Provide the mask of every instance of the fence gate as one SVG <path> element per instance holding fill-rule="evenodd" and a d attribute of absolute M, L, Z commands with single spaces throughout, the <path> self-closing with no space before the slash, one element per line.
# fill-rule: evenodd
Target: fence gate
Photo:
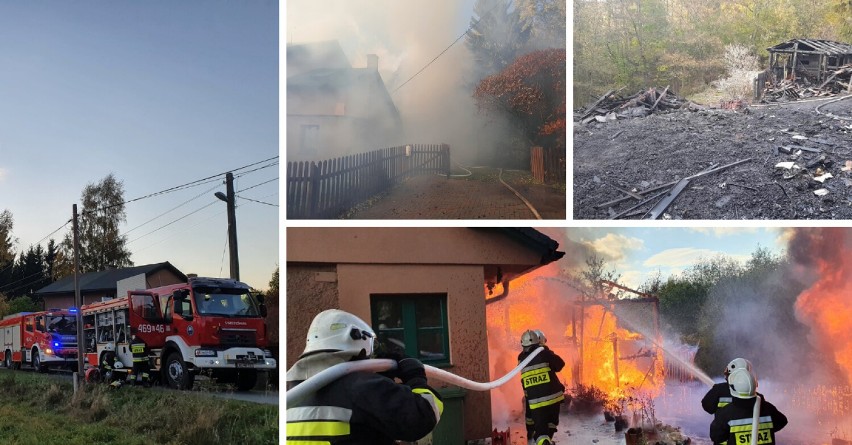
<path fill-rule="evenodd" d="M 321 161 L 287 162 L 287 219 L 321 219 L 334 218 L 361 202 L 400 183 L 411 176 L 426 174 L 450 174 L 450 147 L 446 144 L 411 144 Z"/>

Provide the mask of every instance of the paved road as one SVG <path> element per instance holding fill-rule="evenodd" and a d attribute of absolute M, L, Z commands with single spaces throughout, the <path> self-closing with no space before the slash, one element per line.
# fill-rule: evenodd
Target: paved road
<path fill-rule="evenodd" d="M 426 175 L 412 178 L 392 189 L 381 198 L 367 205 L 360 206 L 357 211 L 349 215 L 349 219 L 515 219 L 531 220 L 536 218 L 531 210 L 516 196 L 497 180 L 497 169 L 492 172 L 476 172 L 480 179 L 466 179 L 441 177 L 436 175 Z M 545 219 L 565 219 L 565 196 L 558 194 L 546 186 L 530 186 L 522 193 Z"/>

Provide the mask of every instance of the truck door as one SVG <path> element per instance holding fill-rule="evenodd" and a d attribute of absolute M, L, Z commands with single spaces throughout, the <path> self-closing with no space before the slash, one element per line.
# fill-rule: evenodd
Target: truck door
<path fill-rule="evenodd" d="M 156 295 L 150 292 L 138 291 L 133 291 L 129 294 L 130 308 L 130 326 L 135 329 L 137 336 L 145 342 L 149 347 L 154 348 L 161 347 L 165 342 L 165 338 L 168 334 L 165 323 L 159 300 Z"/>
<path fill-rule="evenodd" d="M 169 300 L 170 310 L 166 317 L 169 319 L 172 332 L 169 335 L 181 335 L 189 345 L 197 344 L 197 334 L 194 329 L 193 324 L 194 315 L 192 299 L 189 289 L 177 289 Z"/>
<path fill-rule="evenodd" d="M 34 338 L 35 316 L 28 316 L 24 318 L 24 326 L 23 345 L 22 345 L 26 352 L 26 357 L 29 358 L 29 354 L 30 350 L 34 342 Z"/>

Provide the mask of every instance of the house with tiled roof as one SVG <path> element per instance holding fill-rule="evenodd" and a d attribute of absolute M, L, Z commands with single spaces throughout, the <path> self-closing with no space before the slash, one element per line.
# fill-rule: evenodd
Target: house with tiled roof
<path fill-rule="evenodd" d="M 103 271 L 86 273 L 79 276 L 79 286 L 84 304 L 108 300 L 124 294 L 128 290 L 156 287 L 173 284 L 184 283 L 188 280 L 186 275 L 168 262 L 157 263 L 132 267 L 108 269 Z M 74 307 L 75 295 L 74 276 L 70 275 L 36 291 L 34 296 L 43 300 L 45 309 L 57 308 L 64 309 Z"/>

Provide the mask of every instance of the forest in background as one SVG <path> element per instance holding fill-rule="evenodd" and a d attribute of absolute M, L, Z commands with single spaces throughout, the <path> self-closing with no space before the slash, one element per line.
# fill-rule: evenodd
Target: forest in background
<path fill-rule="evenodd" d="M 748 48 L 758 57 L 761 69 L 766 67 L 767 48 L 794 38 L 809 38 L 852 42 L 852 0 L 574 0 L 573 5 L 573 74 L 573 108 L 582 107 L 610 89 L 626 88 L 628 94 L 654 86 L 668 86 L 680 96 L 690 97 L 711 89 L 713 83 L 726 75 L 725 46 L 738 45 Z"/>

